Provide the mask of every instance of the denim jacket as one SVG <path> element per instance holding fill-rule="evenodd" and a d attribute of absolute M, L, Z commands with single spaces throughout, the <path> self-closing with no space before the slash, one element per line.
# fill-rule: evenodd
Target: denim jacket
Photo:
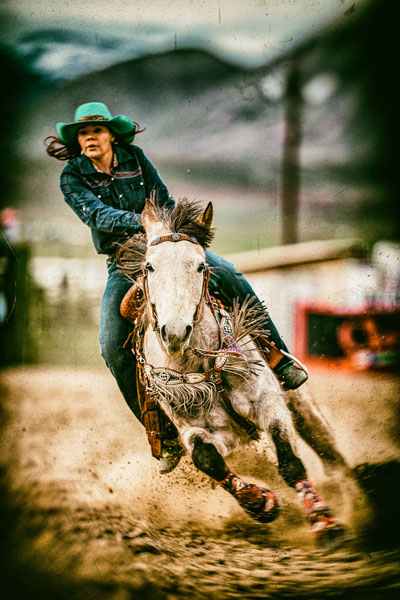
<path fill-rule="evenodd" d="M 83 222 L 90 227 L 94 244 L 98 253 L 112 255 L 115 251 L 114 243 L 124 241 L 138 231 L 141 225 L 141 214 L 146 200 L 154 191 L 157 195 L 159 205 L 172 209 L 176 203 L 155 168 L 138 146 L 116 146 L 116 165 L 112 169 L 110 175 L 96 170 L 89 158 L 83 155 L 69 161 L 61 175 L 60 186 L 66 202 Z"/>

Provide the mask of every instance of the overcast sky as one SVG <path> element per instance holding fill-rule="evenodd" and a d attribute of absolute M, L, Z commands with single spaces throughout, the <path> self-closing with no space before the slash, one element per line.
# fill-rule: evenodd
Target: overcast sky
<path fill-rule="evenodd" d="M 135 35 L 148 39 L 152 35 L 157 46 L 157 41 L 186 45 L 191 42 L 205 44 L 209 41 L 212 48 L 227 54 L 240 54 L 245 61 L 257 63 L 263 62 L 276 53 L 291 47 L 326 24 L 341 19 L 351 18 L 367 0 L 149 0 L 2 0 L 1 5 L 4 12 L 10 16 L 15 28 L 34 29 L 41 27 L 73 27 L 92 36 L 93 31 L 115 33 L 127 36 L 132 25 L 140 26 L 139 35 L 135 26 Z M 163 36 L 159 41 L 156 36 Z M 166 35 L 172 39 L 165 40 Z"/>
<path fill-rule="evenodd" d="M 351 0 L 246 0 L 168 0 L 119 0 L 115 2 L 108 0 L 94 0 L 88 1 L 76 0 L 3 0 L 2 4 L 14 14 L 29 18 L 44 20 L 67 19 L 73 16 L 86 20 L 100 22 L 104 21 L 122 23 L 128 21 L 157 22 L 161 20 L 171 25 L 176 23 L 180 26 L 224 24 L 231 26 L 252 19 L 261 19 L 264 23 L 269 20 L 278 21 L 282 23 L 299 20 L 303 22 L 310 20 L 310 25 L 342 14 L 354 4 L 360 4 Z"/>

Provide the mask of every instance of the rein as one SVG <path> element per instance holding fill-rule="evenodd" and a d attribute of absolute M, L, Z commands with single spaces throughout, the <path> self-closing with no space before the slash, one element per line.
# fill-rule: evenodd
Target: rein
<path fill-rule="evenodd" d="M 222 371 L 230 357 L 244 358 L 244 352 L 239 347 L 233 337 L 233 330 L 231 318 L 218 301 L 210 296 L 208 291 L 209 275 L 209 269 L 207 265 L 203 273 L 203 285 L 200 299 L 193 318 L 193 326 L 200 320 L 201 310 L 204 301 L 209 306 L 218 326 L 220 338 L 220 348 L 216 350 L 208 350 L 189 347 L 193 354 L 201 358 L 214 358 L 214 365 L 210 370 L 204 373 L 192 372 L 183 374 L 168 368 L 156 368 L 146 362 L 143 350 L 143 330 L 137 333 L 135 346 L 132 350 L 136 356 L 141 381 L 145 386 L 150 396 L 155 396 L 155 391 L 151 379 L 167 386 L 175 386 L 181 384 L 187 384 L 191 385 L 208 382 L 214 385 L 224 403 L 226 409 L 229 414 L 246 432 L 251 438 L 258 440 L 259 436 L 256 426 L 247 419 L 236 413 L 224 388 L 221 376 Z M 150 321 L 154 331 L 160 336 L 157 314 L 154 306 L 151 302 L 148 285 L 148 269 L 143 266 L 143 290 L 148 309 Z M 177 233 L 156 237 L 149 245 L 154 246 L 166 241 L 174 242 L 187 241 L 197 244 L 199 243 L 195 237 Z"/>
<path fill-rule="evenodd" d="M 215 358 L 226 357 L 225 361 L 230 356 L 239 358 L 244 357 L 244 351 L 237 345 L 236 341 L 233 337 L 233 329 L 231 317 L 225 310 L 222 304 L 218 302 L 215 298 L 211 297 L 207 289 L 206 303 L 209 306 L 217 324 L 219 329 L 220 339 L 220 348 L 215 351 L 189 347 L 195 355 L 201 358 Z"/>

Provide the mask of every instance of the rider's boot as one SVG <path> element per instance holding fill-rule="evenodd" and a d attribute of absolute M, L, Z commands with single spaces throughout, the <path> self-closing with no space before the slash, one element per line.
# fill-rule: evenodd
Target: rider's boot
<path fill-rule="evenodd" d="M 285 353 L 266 337 L 261 335 L 254 338 L 254 340 L 259 349 L 262 356 L 277 378 L 280 382 L 283 390 L 295 390 L 308 380 L 308 372 L 306 367 L 297 359 Z"/>
<path fill-rule="evenodd" d="M 268 489 L 260 487 L 254 484 L 246 483 L 237 475 L 230 470 L 223 480 L 217 483 L 235 497 L 235 498 L 241 506 L 253 519 L 263 523 L 272 522 L 278 515 L 279 511 L 279 507 L 276 496 Z"/>
<path fill-rule="evenodd" d="M 277 378 L 280 382 L 283 390 L 292 390 L 296 389 L 306 382 L 308 378 L 308 374 L 304 368 L 293 363 L 290 363 L 283 366 L 280 370 L 276 369 L 272 369 Z"/>
<path fill-rule="evenodd" d="M 327 549 L 332 549 L 347 540 L 348 536 L 346 529 L 333 515 L 329 507 L 319 495 L 309 480 L 303 479 L 295 484 L 295 488 L 303 505 L 305 516 L 310 521 L 312 528 L 312 533 L 317 546 Z"/>

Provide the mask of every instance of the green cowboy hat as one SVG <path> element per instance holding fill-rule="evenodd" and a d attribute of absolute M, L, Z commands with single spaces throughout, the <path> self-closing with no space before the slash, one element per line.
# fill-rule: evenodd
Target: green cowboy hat
<path fill-rule="evenodd" d="M 129 117 L 122 115 L 113 117 L 105 104 L 96 102 L 90 102 L 79 106 L 75 112 L 73 123 L 56 123 L 56 129 L 61 142 L 68 144 L 73 143 L 76 138 L 77 130 L 87 124 L 99 123 L 106 126 L 115 133 L 119 135 L 123 135 L 126 143 L 132 142 L 135 136 L 135 125 Z M 93 120 L 86 118 L 94 116 Z"/>

